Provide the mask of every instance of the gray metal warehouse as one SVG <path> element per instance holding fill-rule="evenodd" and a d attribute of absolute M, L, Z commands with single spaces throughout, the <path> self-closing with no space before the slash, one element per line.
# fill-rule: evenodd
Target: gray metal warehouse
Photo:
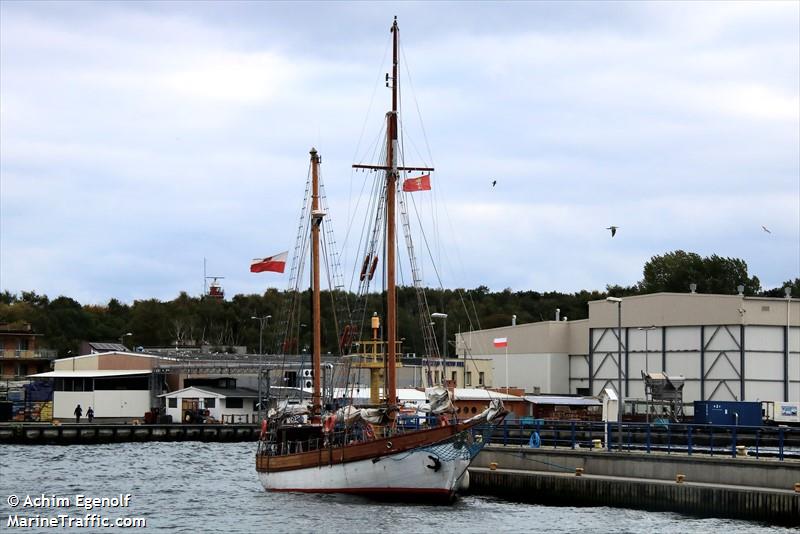
<path fill-rule="evenodd" d="M 459 334 L 456 340 L 457 355 L 466 359 L 465 369 L 469 368 L 469 357 L 492 358 L 495 387 L 519 387 L 530 393 L 599 395 L 606 386 L 617 390 L 618 352 L 621 348 L 623 397 L 644 399 L 645 395 L 642 371 L 685 376 L 684 401 L 705 400 L 800 401 L 800 301 L 790 298 L 774 298 L 688 293 L 656 293 L 622 298 L 619 302 L 601 300 L 589 302 L 589 319 L 570 321 L 556 316 L 556 320 L 510 326 Z M 495 348 L 492 341 L 498 338 L 507 338 L 507 347 Z M 621 315 L 621 338 L 617 336 Z"/>

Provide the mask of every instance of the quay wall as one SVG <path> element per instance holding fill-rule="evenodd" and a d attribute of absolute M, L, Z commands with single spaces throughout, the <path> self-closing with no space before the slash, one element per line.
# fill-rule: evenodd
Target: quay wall
<path fill-rule="evenodd" d="M 11 423 L 0 425 L 0 444 L 54 444 L 58 445 L 152 441 L 186 441 L 231 442 L 256 441 L 260 433 L 260 425 L 248 424 L 165 424 L 143 425 L 119 424 L 70 424 L 56 425 Z"/>
<path fill-rule="evenodd" d="M 740 456 L 736 458 L 699 455 L 629 452 L 610 452 L 604 449 L 537 449 L 515 446 L 487 445 L 472 463 L 473 467 L 487 467 L 494 461 L 499 468 L 548 472 L 574 472 L 576 468 L 583 468 L 585 474 L 675 481 L 677 474 L 684 474 L 687 482 L 695 482 L 788 490 L 793 489 L 795 483 L 800 483 L 800 460 L 782 460 Z"/>
<path fill-rule="evenodd" d="M 514 501 L 566 506 L 606 506 L 676 512 L 699 516 L 730 517 L 796 526 L 800 526 L 800 494 L 784 490 L 760 490 L 748 487 L 687 483 L 678 484 L 674 482 L 586 475 L 578 477 L 574 475 L 502 469 L 470 468 L 470 492 L 489 494 Z"/>

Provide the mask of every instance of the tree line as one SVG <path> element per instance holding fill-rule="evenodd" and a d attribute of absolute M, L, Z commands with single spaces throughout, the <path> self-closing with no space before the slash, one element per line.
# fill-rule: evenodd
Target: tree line
<path fill-rule="evenodd" d="M 283 334 L 280 318 L 285 299 L 284 291 L 270 289 L 260 295 L 236 295 L 228 301 L 192 296 L 184 292 L 173 300 L 164 302 L 156 299 L 138 300 L 129 305 L 112 298 L 106 305 L 83 305 L 66 295 L 51 299 L 34 291 L 24 291 L 19 294 L 0 292 L 0 323 L 30 323 L 36 333 L 44 335 L 39 345 L 57 350 L 60 357 L 77 354 L 80 341 L 118 342 L 124 334 L 132 333 L 123 340 L 128 347 L 178 347 L 208 345 L 212 352 L 226 352 L 237 346 L 246 346 L 249 352 L 256 353 L 261 345 L 266 353 L 279 350 Z M 610 285 L 603 291 L 585 290 L 574 293 L 502 290 L 492 292 L 485 286 L 469 289 L 425 289 L 430 311 L 447 313 L 447 337 L 452 347 L 455 333 L 509 325 L 513 314 L 522 323 L 553 319 L 556 307 L 561 310 L 561 316 L 576 320 L 588 317 L 588 302 L 611 296 L 624 296 L 660 292 L 688 292 L 690 283 L 695 283 L 697 293 L 736 294 L 738 285 L 744 286 L 745 295 L 784 297 L 784 286 L 790 286 L 794 297 L 800 297 L 800 278 L 791 279 L 778 288 L 763 289 L 757 276 L 749 275 L 746 262 L 740 259 L 716 256 L 703 257 L 695 253 L 679 250 L 652 257 L 644 266 L 642 280 L 631 286 Z M 398 292 L 398 331 L 403 340 L 403 352 L 424 354 L 423 341 L 419 326 L 420 316 L 414 287 L 399 287 Z M 334 305 L 331 293 L 323 291 L 322 299 L 323 352 L 337 353 L 341 333 L 332 320 Z M 311 343 L 309 306 L 303 306 L 297 319 L 296 351 L 308 351 Z M 379 294 L 368 296 L 367 312 L 384 315 Z M 437 339 L 442 340 L 444 324 L 436 323 Z M 252 318 L 271 316 L 262 332 L 259 320 Z M 310 299 L 307 290 L 298 301 L 308 303 Z M 355 296 L 347 295 L 351 302 Z"/>

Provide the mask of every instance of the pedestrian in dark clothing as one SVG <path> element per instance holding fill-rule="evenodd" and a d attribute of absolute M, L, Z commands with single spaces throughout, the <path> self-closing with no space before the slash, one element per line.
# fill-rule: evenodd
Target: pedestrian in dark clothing
<path fill-rule="evenodd" d="M 94 412 L 92 408 L 90 407 L 89 406 L 86 413 L 88 420 L 89 423 L 93 423 L 92 422 L 94 418 Z"/>
<path fill-rule="evenodd" d="M 83 412 L 81 407 L 79 403 L 74 410 L 74 414 L 76 418 L 76 423 L 80 423 L 80 419 L 82 415 Z"/>

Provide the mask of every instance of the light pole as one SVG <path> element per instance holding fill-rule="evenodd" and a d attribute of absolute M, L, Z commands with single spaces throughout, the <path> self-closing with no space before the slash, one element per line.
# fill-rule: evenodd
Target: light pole
<path fill-rule="evenodd" d="M 648 337 L 649 331 L 654 330 L 656 327 L 652 325 L 648 327 L 637 327 L 638 331 L 645 331 L 645 376 L 646 374 L 645 383 L 645 392 L 647 392 L 647 383 L 646 381 L 649 374 L 649 368 L 648 364 L 649 360 L 649 354 Z M 649 417 L 651 409 L 650 403 L 648 403 L 647 414 L 646 419 L 649 424 Z"/>
<path fill-rule="evenodd" d="M 134 334 L 130 332 L 129 332 L 120 336 L 120 343 L 124 348 L 124 338 L 128 336 L 132 336 Z M 126 348 L 127 350 L 127 347 Z"/>
<path fill-rule="evenodd" d="M 615 297 L 606 297 L 608 302 L 616 303 L 618 310 L 618 357 L 617 361 L 618 365 L 618 444 L 618 450 L 622 451 L 623 438 L 622 433 L 623 398 L 622 391 L 622 370 L 621 359 L 622 351 L 621 328 L 621 309 L 622 299 Z"/>
<path fill-rule="evenodd" d="M 645 331 L 645 355 L 646 359 L 645 364 L 645 370 L 646 374 L 649 373 L 649 369 L 648 364 L 649 356 L 648 337 L 649 331 L 655 330 L 657 328 L 653 325 L 647 327 L 637 327 L 637 331 Z"/>
<path fill-rule="evenodd" d="M 260 325 L 259 330 L 259 355 L 263 354 L 262 346 L 263 347 L 262 341 L 263 337 L 263 330 L 265 325 L 271 317 L 271 315 L 267 315 L 262 317 L 256 316 L 251 316 L 251 320 L 258 320 Z"/>
<path fill-rule="evenodd" d="M 436 312 L 431 314 L 431 317 L 435 319 L 443 319 L 443 359 L 446 360 L 447 356 L 447 329 L 446 327 L 448 314 L 444 313 L 440 313 Z"/>

